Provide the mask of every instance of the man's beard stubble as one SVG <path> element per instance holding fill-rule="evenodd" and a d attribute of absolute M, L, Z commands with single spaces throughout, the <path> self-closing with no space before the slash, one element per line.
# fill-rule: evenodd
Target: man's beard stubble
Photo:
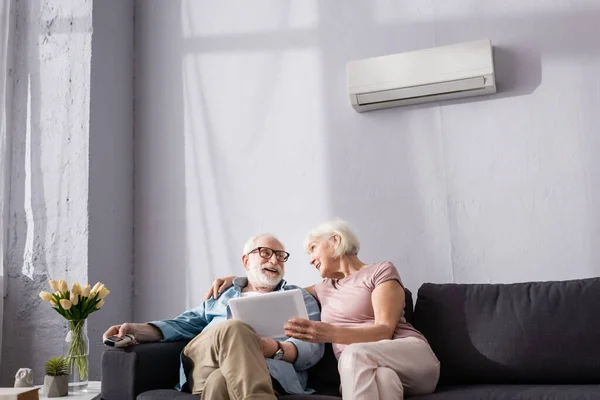
<path fill-rule="evenodd" d="M 270 262 L 262 264 L 258 265 L 258 264 L 250 266 L 248 273 L 248 279 L 251 284 L 256 287 L 265 288 L 274 288 L 280 283 L 283 278 L 283 268 L 274 265 Z M 267 268 L 279 271 L 277 275 L 272 277 L 265 275 L 262 271 Z"/>

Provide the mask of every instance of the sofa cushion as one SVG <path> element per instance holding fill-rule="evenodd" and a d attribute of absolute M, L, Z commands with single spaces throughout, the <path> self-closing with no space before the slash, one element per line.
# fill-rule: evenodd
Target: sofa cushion
<path fill-rule="evenodd" d="M 433 394 L 422 396 L 411 397 L 411 399 L 420 400 L 532 400 L 564 400 L 568 399 L 591 400 L 600 398 L 600 385 L 507 385 L 482 385 L 460 386 L 441 387 Z"/>
<path fill-rule="evenodd" d="M 165 342 L 145 343 L 123 348 L 106 348 L 102 355 L 102 367 L 101 398 L 106 399 L 135 399 L 136 394 L 154 389 L 175 387 L 179 379 L 179 372 L 180 354 L 188 341 L 176 341 L 174 342 Z"/>
<path fill-rule="evenodd" d="M 308 371 L 308 387 L 314 389 L 318 394 L 339 395 L 339 391 L 340 379 L 336 360 L 331 344 L 327 343 L 325 346 L 325 350 L 323 358 L 314 366 Z"/>
<path fill-rule="evenodd" d="M 405 312 L 404 316 L 407 322 L 411 324 L 413 323 L 414 307 L 413 299 L 411 291 L 405 288 L 405 308 L 404 312 Z"/>
<path fill-rule="evenodd" d="M 199 396 L 184 392 L 181 392 L 174 389 L 160 389 L 156 390 L 152 390 L 144 392 L 138 395 L 136 399 L 139 400 L 165 400 L 169 399 L 178 400 L 198 400 Z"/>
<path fill-rule="evenodd" d="M 600 377 L 600 278 L 554 282 L 539 282 L 508 284 L 425 284 L 419 289 L 413 324 L 425 335 L 441 363 L 441 383 L 599 383 Z"/>

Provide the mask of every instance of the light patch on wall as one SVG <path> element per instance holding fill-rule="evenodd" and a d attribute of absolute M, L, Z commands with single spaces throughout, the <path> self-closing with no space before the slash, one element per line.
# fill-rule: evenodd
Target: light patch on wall
<path fill-rule="evenodd" d="M 319 20 L 318 10 L 320 4 L 315 0 L 286 1 L 274 0 L 260 0 L 252 4 L 252 8 L 261 9 L 261 12 L 248 12 L 247 3 L 243 1 L 213 2 L 199 2 L 187 0 L 182 2 L 181 10 L 182 34 L 183 38 L 222 38 L 252 34 L 278 33 L 298 29 L 313 29 L 317 27 Z"/>
<path fill-rule="evenodd" d="M 27 102 L 26 125 L 25 161 L 24 167 L 25 171 L 24 204 L 24 208 L 26 220 L 26 239 L 24 248 L 22 274 L 33 280 L 34 267 L 33 264 L 35 225 L 33 214 L 32 201 L 32 179 L 31 156 L 31 136 L 32 132 L 31 127 L 31 77 L 28 76 Z"/>
<path fill-rule="evenodd" d="M 241 249 L 248 237 L 267 231 L 275 233 L 300 256 L 302 252 L 300 240 L 292 242 L 288 239 L 300 236 L 311 227 L 304 224 L 307 218 L 325 216 L 329 198 L 327 178 L 328 162 L 322 110 L 322 87 L 320 56 L 316 49 L 293 50 L 281 52 L 268 52 L 190 55 L 184 59 L 183 71 L 185 136 L 185 164 L 187 237 L 194 239 L 188 246 L 188 295 L 188 304 L 198 304 L 202 294 L 196 288 L 208 286 L 216 276 L 244 273 L 240 261 Z M 296 280 L 304 275 L 298 270 Z"/>
<path fill-rule="evenodd" d="M 92 6 L 93 0 L 77 0 L 79 1 L 62 4 L 60 3 L 42 2 L 43 7 L 42 11 L 45 12 L 49 11 L 56 15 L 67 15 L 74 18 L 80 18 L 84 19 L 89 17 L 90 13 L 90 10 Z M 86 19 L 85 23 L 89 25 Z M 55 7 L 56 11 L 53 10 Z"/>

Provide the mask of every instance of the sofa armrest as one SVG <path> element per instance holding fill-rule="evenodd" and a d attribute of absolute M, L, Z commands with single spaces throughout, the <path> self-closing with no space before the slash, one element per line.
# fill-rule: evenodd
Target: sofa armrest
<path fill-rule="evenodd" d="M 156 389 L 172 389 L 179 381 L 180 353 L 188 342 L 183 341 L 146 343 L 122 348 L 109 348 L 103 352 L 101 360 L 101 371 L 102 375 L 101 384 L 101 398 L 105 400 L 135 400 L 136 396 L 144 391 Z"/>

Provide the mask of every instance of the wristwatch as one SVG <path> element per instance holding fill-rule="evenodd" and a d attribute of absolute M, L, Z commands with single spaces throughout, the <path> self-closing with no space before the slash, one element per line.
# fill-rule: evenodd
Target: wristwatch
<path fill-rule="evenodd" d="M 276 352 L 271 356 L 271 358 L 276 360 L 280 360 L 283 358 L 284 354 L 283 348 L 282 347 L 279 341 L 276 341 L 278 348 Z"/>

